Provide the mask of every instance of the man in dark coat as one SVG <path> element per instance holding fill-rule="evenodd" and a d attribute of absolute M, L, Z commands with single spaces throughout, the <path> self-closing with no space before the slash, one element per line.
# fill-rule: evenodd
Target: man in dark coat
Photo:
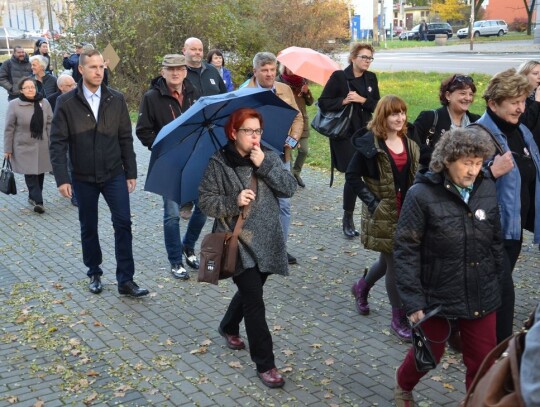
<path fill-rule="evenodd" d="M 3 63 L 0 69 L 0 85 L 8 91 L 8 102 L 18 97 L 20 92 L 17 85 L 20 80 L 24 77 L 30 76 L 32 73 L 31 65 L 29 61 L 29 57 L 21 46 L 15 46 L 13 50 L 13 54 L 11 58 Z"/>
<path fill-rule="evenodd" d="M 82 52 L 78 69 L 82 76 L 77 88 L 58 98 L 52 124 L 50 154 L 57 185 L 61 196 L 72 198 L 72 186 L 68 171 L 67 151 L 69 151 L 73 188 L 78 198 L 82 248 L 84 264 L 88 267 L 89 291 L 95 294 L 102 292 L 101 274 L 102 253 L 99 242 L 98 229 L 98 203 L 100 194 L 103 195 L 111 211 L 115 240 L 115 251 L 117 264 L 116 273 L 119 294 L 137 297 L 148 295 L 148 290 L 141 288 L 133 281 L 134 269 L 129 193 L 135 191 L 137 172 L 130 117 L 125 100 L 122 94 L 103 85 L 104 63 L 102 55 L 96 49 Z"/>
<path fill-rule="evenodd" d="M 214 66 L 203 61 L 203 45 L 201 40 L 197 38 L 188 38 L 185 43 L 182 51 L 185 57 L 188 70 L 187 74 L 187 78 L 198 90 L 201 96 L 208 96 L 227 92 L 226 86 L 218 71 Z"/>
<path fill-rule="evenodd" d="M 186 78 L 187 72 L 186 57 L 176 54 L 164 55 L 162 65 L 161 76 L 152 81 L 152 88 L 144 95 L 140 107 L 136 130 L 136 134 L 143 144 L 150 149 L 159 131 L 167 124 L 179 116 L 192 105 L 199 96 L 199 92 Z M 193 249 L 206 221 L 206 217 L 200 210 L 198 205 L 194 205 L 194 210 L 191 216 L 186 233 L 181 242 L 180 235 L 180 212 L 178 203 L 164 197 L 164 213 L 163 224 L 165 244 L 170 264 L 170 271 L 174 278 L 185 280 L 189 279 L 189 273 L 184 267 L 181 254 L 185 255 L 187 264 L 194 269 L 200 265 Z"/>
<path fill-rule="evenodd" d="M 64 68 L 68 70 L 72 70 L 72 76 L 77 84 L 81 78 L 81 75 L 78 69 L 80 55 L 83 49 L 84 43 L 77 43 L 75 53 L 70 55 L 67 53 L 64 54 L 62 63 Z"/>

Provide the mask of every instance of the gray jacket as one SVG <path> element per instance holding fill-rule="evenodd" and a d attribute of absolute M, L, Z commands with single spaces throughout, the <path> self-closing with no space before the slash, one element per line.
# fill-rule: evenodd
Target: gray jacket
<path fill-rule="evenodd" d="M 288 267 L 285 243 L 279 216 L 279 210 L 278 197 L 291 197 L 296 190 L 297 184 L 292 174 L 282 168 L 282 162 L 278 155 L 272 151 L 264 149 L 265 157 L 261 166 L 253 172 L 257 177 L 257 192 L 239 237 L 239 248 L 241 264 L 237 272 L 257 266 L 262 273 L 272 273 L 284 275 L 288 275 Z M 240 213 L 240 209 L 237 204 L 237 196 L 244 189 L 249 188 L 252 166 L 240 166 L 233 168 L 226 160 L 222 152 L 218 151 L 211 158 L 199 187 L 199 206 L 203 213 L 216 219 L 215 232 L 232 231 Z"/>
<path fill-rule="evenodd" d="M 10 59 L 4 62 L 0 68 L 0 85 L 8 91 L 9 95 L 9 100 L 11 100 L 18 96 L 19 92 L 17 88 L 17 84 L 23 77 L 27 77 L 32 75 L 31 65 L 26 54 L 24 61 L 20 61 L 13 55 Z"/>
<path fill-rule="evenodd" d="M 44 118 L 43 139 L 39 140 L 31 137 L 30 127 L 30 123 L 34 110 L 33 103 L 21 101 L 18 97 L 9 103 L 6 115 L 4 137 L 4 152 L 12 153 L 11 163 L 14 172 L 22 174 L 33 175 L 41 174 L 52 170 L 49 154 L 49 138 L 53 113 L 50 105 L 45 98 L 41 102 Z"/>

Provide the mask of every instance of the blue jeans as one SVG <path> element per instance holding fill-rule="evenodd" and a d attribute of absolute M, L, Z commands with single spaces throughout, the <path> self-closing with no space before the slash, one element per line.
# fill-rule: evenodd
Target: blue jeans
<path fill-rule="evenodd" d="M 288 239 L 288 234 L 291 218 L 291 211 L 290 213 L 291 207 L 291 198 L 278 198 L 279 203 L 280 215 L 280 222 L 283 230 L 284 238 L 286 244 Z M 284 169 L 290 172 L 291 167 L 290 162 L 283 162 L 282 165 Z"/>
<path fill-rule="evenodd" d="M 134 272 L 134 263 L 132 251 L 132 242 L 131 219 L 129 195 L 125 175 L 121 174 L 103 183 L 92 183 L 73 180 L 73 187 L 79 202 L 79 218 L 81 229 L 81 238 L 84 264 L 89 268 L 87 275 L 90 277 L 94 275 L 102 275 L 101 265 L 102 261 L 102 252 L 100 247 L 98 231 L 98 207 L 99 195 L 102 194 L 111 212 L 111 217 L 114 230 L 115 246 L 115 255 L 117 264 L 116 273 L 117 283 L 121 285 L 133 280 Z"/>
<path fill-rule="evenodd" d="M 196 201 L 194 204 L 194 209 L 188 224 L 187 230 L 182 241 L 180 239 L 180 226 L 179 205 L 175 202 L 169 199 L 163 198 L 164 202 L 164 208 L 163 223 L 165 246 L 169 261 L 171 264 L 178 264 L 182 263 L 182 252 L 183 246 L 189 249 L 194 249 L 195 245 L 206 222 L 207 217 L 200 210 Z"/>

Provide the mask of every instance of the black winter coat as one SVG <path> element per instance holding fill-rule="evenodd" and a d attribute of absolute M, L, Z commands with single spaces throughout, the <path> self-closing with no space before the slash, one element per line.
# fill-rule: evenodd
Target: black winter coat
<path fill-rule="evenodd" d="M 361 77 L 355 78 L 351 63 L 346 69 L 336 71 L 332 74 L 324 88 L 318 101 L 319 108 L 323 111 L 340 111 L 343 107 L 342 102 L 346 97 L 350 89 L 356 92 L 367 99 L 363 105 L 357 103 L 353 103 L 353 110 L 351 121 L 347 138 L 337 140 L 331 139 L 330 142 L 332 167 L 341 172 L 345 172 L 350 161 L 355 151 L 351 146 L 350 137 L 359 130 L 361 135 L 367 131 L 366 126 L 371 119 L 374 110 L 380 98 L 377 77 L 373 72 L 365 71 Z M 360 91 L 360 83 L 365 82 L 365 92 Z"/>
<path fill-rule="evenodd" d="M 433 110 L 421 111 L 414 123 L 415 133 L 415 137 L 420 140 L 421 146 L 420 164 L 426 168 L 429 164 L 432 153 L 435 145 L 446 131 L 450 130 L 452 123 L 446 105 L 436 109 L 438 116 L 434 134 L 430 136 L 429 132 L 433 126 L 435 115 Z M 476 121 L 481 117 L 478 115 L 470 112 L 466 112 L 467 117 L 468 116 L 471 123 Z M 427 140 L 429 136 L 430 138 L 429 146 Z"/>
<path fill-rule="evenodd" d="M 187 78 L 191 83 L 199 92 L 201 96 L 209 96 L 228 92 L 226 86 L 217 69 L 213 65 L 203 62 L 200 71 L 189 67 L 188 68 Z"/>
<path fill-rule="evenodd" d="M 535 92 L 530 96 L 526 99 L 526 106 L 525 111 L 520 117 L 520 122 L 524 124 L 530 130 L 533 135 L 536 144 L 540 146 L 540 102 L 535 101 Z"/>
<path fill-rule="evenodd" d="M 450 318 L 477 319 L 496 310 L 501 303 L 499 282 L 503 269 L 503 246 L 495 184 L 488 174 L 481 174 L 477 177 L 468 204 L 463 201 L 456 188 L 445 175 L 422 171 L 417 174 L 415 183 L 409 190 L 403 205 L 394 240 L 394 255 L 398 290 L 408 315 L 420 310 L 429 310 L 441 303 L 443 315 Z"/>
<path fill-rule="evenodd" d="M 150 149 L 157 135 L 162 128 L 186 111 L 200 96 L 199 92 L 188 80 L 184 80 L 183 85 L 183 102 L 181 107 L 176 98 L 170 95 L 165 79 L 161 76 L 154 79 L 151 84 L 152 88 L 145 93 L 141 102 L 136 128 L 136 134 L 142 144 Z"/>
<path fill-rule="evenodd" d="M 56 180 L 58 186 L 71 182 L 68 172 L 67 161 L 68 150 L 71 162 L 72 176 L 75 180 L 83 182 L 102 183 L 125 172 L 126 179 L 137 179 L 136 157 L 133 146 L 132 128 L 128 110 L 123 94 L 119 92 L 102 85 L 100 102 L 97 123 L 91 108 L 84 95 L 81 81 L 75 89 L 59 97 L 56 102 L 56 107 L 52 121 L 50 151 L 51 162 Z"/>

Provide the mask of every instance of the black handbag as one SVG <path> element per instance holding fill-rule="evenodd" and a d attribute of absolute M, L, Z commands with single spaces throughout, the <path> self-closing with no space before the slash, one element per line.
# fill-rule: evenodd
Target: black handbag
<path fill-rule="evenodd" d="M 412 342 L 414 351 L 415 363 L 417 371 L 422 372 L 426 372 L 435 368 L 437 363 L 431 349 L 430 342 L 435 343 L 443 343 L 447 341 L 450 335 L 451 330 L 449 321 L 447 319 L 449 326 L 449 333 L 447 338 L 440 342 L 429 340 L 420 325 L 421 324 L 438 313 L 442 308 L 441 304 L 426 314 L 423 319 L 412 325 L 411 332 L 412 330 Z"/>
<path fill-rule="evenodd" d="M 323 112 L 319 107 L 317 113 L 311 122 L 311 127 L 321 134 L 332 139 L 336 139 L 345 137 L 350 126 L 353 109 L 352 104 L 344 106 L 340 111 L 333 111 Z"/>
<path fill-rule="evenodd" d="M 4 160 L 2 168 L 0 172 L 0 192 L 4 193 L 8 195 L 16 195 L 17 193 L 15 178 L 11 165 L 9 158 L 5 159 Z"/>

